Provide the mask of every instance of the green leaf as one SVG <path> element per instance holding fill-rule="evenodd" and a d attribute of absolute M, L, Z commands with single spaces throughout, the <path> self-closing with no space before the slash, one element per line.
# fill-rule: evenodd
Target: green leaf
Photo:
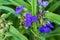
<path fill-rule="evenodd" d="M 26 2 L 22 1 L 24 0 L 18 0 L 20 1 L 16 0 L 15 1 L 20 4 L 25 6 L 27 9 L 31 10 L 31 5 Z"/>
<path fill-rule="evenodd" d="M 21 5 L 23 5 L 30 10 L 31 10 L 31 5 L 30 5 L 22 0 L 17 1 L 19 0 L 9 0 L 12 4 L 20 6 Z"/>
<path fill-rule="evenodd" d="M 6 32 L 5 35 L 4 40 L 11 40 L 12 38 L 12 34 L 11 34 L 8 32 Z"/>
<path fill-rule="evenodd" d="M 45 40 L 47 39 L 43 36 L 41 36 L 41 40 Z"/>
<path fill-rule="evenodd" d="M 13 35 L 8 32 L 7 33 L 6 31 L 5 36 L 11 36 Z"/>
<path fill-rule="evenodd" d="M 12 4 L 10 2 L 2 0 L 0 0 L 0 5 L 7 5 Z"/>
<path fill-rule="evenodd" d="M 12 8 L 4 6 L 0 6 L 0 11 L 1 9 L 14 13 L 15 12 Z"/>
<path fill-rule="evenodd" d="M 10 26 L 10 33 L 12 34 L 15 39 L 20 40 L 28 40 L 24 35 L 20 34 L 20 32 L 12 26 Z"/>
<path fill-rule="evenodd" d="M 59 26 L 58 28 L 57 28 L 49 34 L 46 35 L 46 38 L 56 36 L 60 36 L 60 30 L 59 32 L 60 28 Z"/>
<path fill-rule="evenodd" d="M 1 17 L 2 18 L 6 19 L 7 18 L 13 13 L 8 13 L 6 14 L 2 14 Z"/>
<path fill-rule="evenodd" d="M 55 23 L 60 25 L 60 15 L 52 13 L 53 12 L 47 12 L 45 15 L 46 19 L 47 18 L 53 22 L 55 22 Z"/>
<path fill-rule="evenodd" d="M 1 38 L 0 36 L 0 40 L 4 40 Z"/>
<path fill-rule="evenodd" d="M 53 2 L 53 0 L 49 0 L 49 2 Z"/>
<path fill-rule="evenodd" d="M 26 0 L 31 4 L 32 4 L 32 0 Z"/>
<path fill-rule="evenodd" d="M 48 10 L 52 12 L 56 10 L 55 9 L 59 7 L 60 5 L 60 1 L 58 1 L 52 5 L 51 6 Z"/>
<path fill-rule="evenodd" d="M 37 0 L 32 0 L 32 15 L 35 15 L 36 17 L 37 9 Z"/>
<path fill-rule="evenodd" d="M 12 0 L 9 0 L 10 3 L 15 6 L 19 6 L 21 5 L 16 2 Z"/>

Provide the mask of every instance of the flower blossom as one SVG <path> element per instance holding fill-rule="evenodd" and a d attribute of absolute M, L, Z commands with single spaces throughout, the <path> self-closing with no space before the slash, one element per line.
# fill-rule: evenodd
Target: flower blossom
<path fill-rule="evenodd" d="M 33 16 L 29 13 L 27 13 L 25 18 L 26 18 L 25 26 L 28 27 L 30 27 L 32 23 L 37 21 L 37 17 L 35 16 Z"/>
<path fill-rule="evenodd" d="M 44 6 L 44 7 L 48 6 L 49 2 L 47 1 L 38 0 L 38 2 L 39 4 Z"/>
<path fill-rule="evenodd" d="M 17 14 L 21 13 L 24 8 L 24 5 L 20 5 L 22 6 L 17 7 L 15 13 L 16 14 Z"/>

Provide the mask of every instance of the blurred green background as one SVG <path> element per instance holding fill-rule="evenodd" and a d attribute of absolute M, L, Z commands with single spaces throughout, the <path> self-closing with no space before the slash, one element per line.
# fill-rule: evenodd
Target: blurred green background
<path fill-rule="evenodd" d="M 47 14 L 44 16 L 53 22 L 54 26 L 56 28 L 52 29 L 52 32 L 48 34 L 41 34 L 41 33 L 40 34 L 34 34 L 34 32 L 33 31 L 31 31 L 32 28 L 29 29 L 25 29 L 24 26 L 22 28 L 20 24 L 20 19 L 19 19 L 21 15 L 14 15 L 14 12 L 15 12 L 16 7 L 20 6 L 21 5 L 24 4 L 25 8 L 28 9 L 23 11 L 22 13 L 24 13 L 24 11 L 27 12 L 27 10 L 29 10 L 30 12 L 32 11 L 32 6 L 31 6 L 32 5 L 32 2 L 33 0 L 0 0 L 0 40 L 60 40 L 60 0 L 47 0 L 49 2 L 49 5 L 46 8 L 44 8 L 44 10 L 48 10 L 49 12 L 48 12 L 49 14 Z M 1 23 L 4 24 L 6 22 L 6 24 L 4 25 L 3 28 L 1 28 Z M 36 39 L 34 38 L 34 35 L 36 36 Z M 5 25 L 8 25 L 5 27 Z M 2 21 L 4 21 L 2 22 Z M 35 2 L 35 1 L 34 1 Z M 23 14 L 24 15 L 24 14 Z M 7 22 L 6 21 L 7 21 Z M 6 28 L 6 29 L 5 29 Z"/>

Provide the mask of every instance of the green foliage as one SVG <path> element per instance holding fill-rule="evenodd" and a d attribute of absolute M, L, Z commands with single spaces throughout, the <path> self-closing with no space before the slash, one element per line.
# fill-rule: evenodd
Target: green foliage
<path fill-rule="evenodd" d="M 51 6 L 48 10 L 52 12 L 54 12 L 56 8 L 57 9 L 60 5 L 60 1 L 58 1 L 52 5 Z"/>
<path fill-rule="evenodd" d="M 36 15 L 37 13 L 37 0 L 33 0 L 32 3 L 32 15 Z"/>
<path fill-rule="evenodd" d="M 22 0 L 17 1 L 19 0 L 9 0 L 12 4 L 18 6 L 23 5 L 30 10 L 31 10 L 31 5 L 30 5 Z"/>
<path fill-rule="evenodd" d="M 14 38 L 16 40 L 29 40 L 24 36 L 17 30 L 12 26 L 10 26 L 10 30 L 9 28 L 10 32 Z"/>
<path fill-rule="evenodd" d="M 6 35 L 4 39 L 5 40 L 9 39 L 7 38 L 10 37 L 8 38 L 12 37 L 13 38 L 10 40 L 14 40 L 12 39 L 16 40 L 28 40 L 24 35 L 20 33 L 17 29 L 12 26 L 10 26 L 10 28 L 8 32 L 6 32 L 6 34 L 4 35 Z"/>
<path fill-rule="evenodd" d="M 37 8 L 37 0 L 32 0 L 32 15 L 35 15 L 36 17 L 37 10 L 36 12 Z M 37 23 L 33 23 L 33 28 L 36 32 L 37 31 L 36 24 Z"/>
<path fill-rule="evenodd" d="M 7 1 L 1 0 L 0 1 L 0 5 L 10 5 L 11 3 Z"/>
<path fill-rule="evenodd" d="M 53 12 L 47 12 L 45 16 L 47 18 L 53 22 L 55 22 L 55 23 L 60 25 L 60 18 L 59 20 L 60 16 L 60 15 L 52 13 Z"/>
<path fill-rule="evenodd" d="M 60 30 L 59 32 L 60 28 L 59 26 L 58 28 L 57 28 L 52 32 L 50 34 L 46 35 L 46 38 L 57 36 L 60 36 Z"/>
<path fill-rule="evenodd" d="M 49 3 L 51 3 L 49 4 L 50 7 L 46 7 L 47 8 L 48 12 L 46 12 L 46 14 L 44 16 L 46 18 L 52 21 L 52 22 L 54 22 L 56 25 L 54 25 L 54 29 L 49 34 L 40 33 L 38 32 L 38 27 L 36 23 L 34 23 L 32 25 L 31 28 L 29 28 L 27 29 L 24 25 L 23 26 L 20 24 L 21 23 L 21 19 L 20 19 L 21 17 L 24 18 L 24 17 L 20 16 L 20 13 L 19 16 L 20 18 L 18 18 L 18 15 L 16 16 L 16 15 L 14 15 L 14 12 L 15 12 L 16 7 L 21 6 L 21 5 L 24 5 L 25 8 L 24 11 L 22 11 L 22 12 L 25 17 L 25 14 L 27 13 L 26 8 L 28 10 L 28 12 L 30 12 L 32 15 L 36 16 L 38 14 L 38 1 L 37 0 L 0 0 L 0 25 L 1 25 L 2 22 L 4 24 L 5 21 L 7 25 L 3 25 L 3 28 L 0 28 L 0 32 L 1 32 L 1 29 L 3 29 L 4 30 L 3 36 L 2 37 L 0 37 L 0 40 L 48 40 L 49 39 L 49 40 L 56 40 L 55 36 L 57 36 L 59 39 L 58 40 L 60 40 L 60 31 L 59 30 L 60 30 L 60 14 L 59 14 L 55 12 L 55 13 L 53 13 L 60 6 L 60 0 L 56 0 L 54 1 L 54 0 L 48 0 L 49 1 Z M 59 12 L 60 10 L 58 9 L 59 11 L 56 11 Z M 25 14 L 24 14 L 24 11 L 25 11 Z M 11 22 L 11 24 L 9 22 Z M 8 24 L 10 25 L 8 26 Z M 40 25 L 39 23 L 38 25 Z M 1 18 L 3 18 L 1 19 Z M 26 31 L 26 30 L 28 30 Z M 51 4 L 51 5 L 50 4 Z M 22 15 L 22 14 L 21 14 Z M 24 19 L 23 19 L 24 20 Z M 8 24 L 7 24 L 8 23 Z M 1 27 L 1 26 L 0 26 Z M 7 27 L 6 27 L 7 26 Z M 26 35 L 25 35 L 26 34 Z"/>
<path fill-rule="evenodd" d="M 0 6 L 0 11 L 1 9 L 14 13 L 14 10 L 12 8 L 4 6 Z"/>
<path fill-rule="evenodd" d="M 4 40 L 1 38 L 0 36 L 0 40 Z"/>

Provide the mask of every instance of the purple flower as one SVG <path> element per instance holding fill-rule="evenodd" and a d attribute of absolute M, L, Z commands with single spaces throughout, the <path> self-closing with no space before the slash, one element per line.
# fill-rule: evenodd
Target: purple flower
<path fill-rule="evenodd" d="M 31 19 L 32 15 L 29 13 L 27 13 L 25 18 L 27 19 Z"/>
<path fill-rule="evenodd" d="M 39 32 L 46 33 L 50 33 L 50 30 L 52 30 L 48 27 L 44 25 L 43 26 L 39 28 Z"/>
<path fill-rule="evenodd" d="M 44 32 L 45 33 L 50 33 L 51 29 L 49 27 L 45 27 Z"/>
<path fill-rule="evenodd" d="M 44 6 L 44 7 L 48 6 L 49 2 L 47 1 L 38 0 L 38 3 Z"/>
<path fill-rule="evenodd" d="M 32 21 L 30 22 L 36 22 L 38 18 L 36 16 L 32 16 Z"/>
<path fill-rule="evenodd" d="M 47 23 L 49 24 L 46 24 L 48 27 L 53 28 L 55 27 L 53 26 L 51 21 L 49 20 L 47 20 Z"/>
<path fill-rule="evenodd" d="M 42 5 L 45 7 L 48 6 L 49 2 L 47 1 L 43 1 Z"/>
<path fill-rule="evenodd" d="M 31 19 L 32 15 L 29 13 L 27 13 L 25 18 L 26 18 L 25 26 L 28 27 L 32 26 L 31 25 Z"/>
<path fill-rule="evenodd" d="M 42 26 L 39 28 L 39 32 L 44 32 L 44 26 Z"/>
<path fill-rule="evenodd" d="M 30 21 L 26 21 L 25 24 L 26 27 L 30 27 L 31 26 L 31 22 Z"/>
<path fill-rule="evenodd" d="M 41 4 L 42 4 L 42 0 L 38 0 L 38 3 Z"/>
<path fill-rule="evenodd" d="M 26 18 L 25 26 L 28 27 L 30 27 L 32 22 L 36 22 L 37 21 L 37 17 L 35 16 L 33 16 L 29 13 L 27 13 L 25 18 Z"/>
<path fill-rule="evenodd" d="M 53 29 L 54 27 L 51 22 L 52 21 L 47 20 L 48 24 L 44 25 L 39 28 L 39 31 L 43 33 L 49 33 L 52 27 Z"/>
<path fill-rule="evenodd" d="M 54 27 L 51 23 L 49 24 L 45 24 L 51 28 L 55 28 Z"/>
<path fill-rule="evenodd" d="M 24 5 L 17 7 L 15 13 L 16 14 L 17 14 L 21 13 L 24 8 Z"/>

